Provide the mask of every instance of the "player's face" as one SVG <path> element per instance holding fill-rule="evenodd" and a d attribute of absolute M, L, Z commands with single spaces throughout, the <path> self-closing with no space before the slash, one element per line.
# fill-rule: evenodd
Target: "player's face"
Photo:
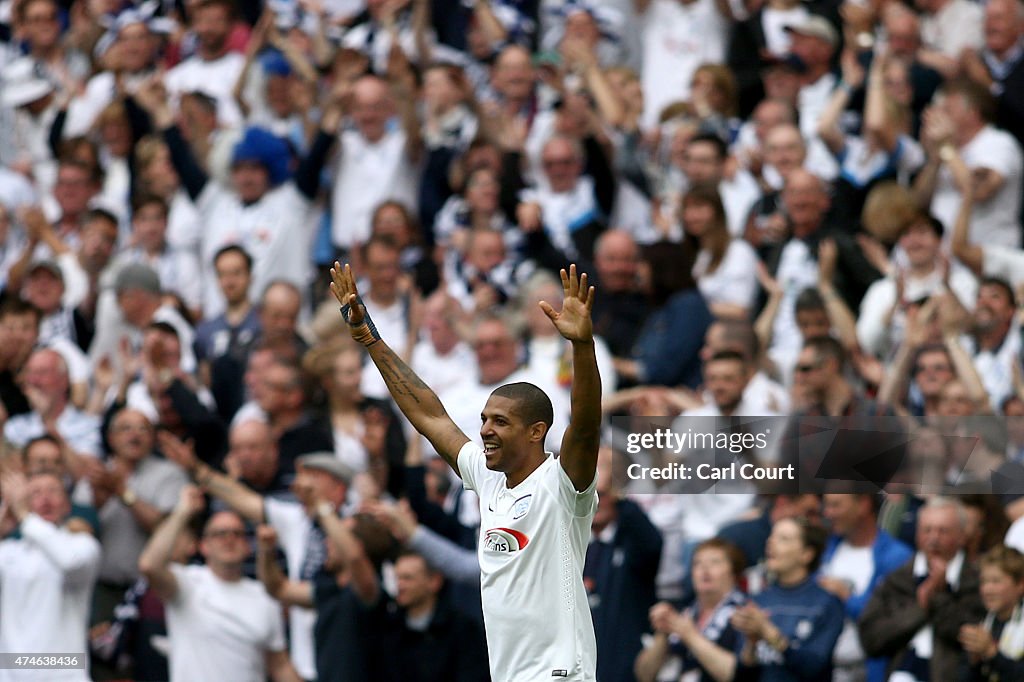
<path fill-rule="evenodd" d="M 486 465 L 489 469 L 506 473 L 515 470 L 521 462 L 529 439 L 528 427 L 514 410 L 516 403 L 508 398 L 492 395 L 488 400 L 481 415 L 482 422 L 480 434 L 484 447 Z"/>

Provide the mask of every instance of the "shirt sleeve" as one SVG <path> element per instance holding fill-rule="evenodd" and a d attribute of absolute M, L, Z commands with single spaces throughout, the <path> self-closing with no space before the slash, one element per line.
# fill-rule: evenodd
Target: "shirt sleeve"
<path fill-rule="evenodd" d="M 456 582 L 462 583 L 479 584 L 480 576 L 480 567 L 476 552 L 461 547 L 424 526 L 420 525 L 409 539 L 409 548 L 423 556 L 427 562 L 442 572 L 448 578 Z"/>
<path fill-rule="evenodd" d="M 170 563 L 167 568 L 174 577 L 177 588 L 173 600 L 166 603 L 168 608 L 174 607 L 181 608 L 186 602 L 194 586 L 194 580 L 189 566 L 177 563 Z"/>
<path fill-rule="evenodd" d="M 286 644 L 281 610 L 276 602 L 268 596 L 267 599 L 267 614 L 270 624 L 267 637 L 264 643 L 264 650 L 271 652 L 278 652 L 286 649 Z"/>
<path fill-rule="evenodd" d="M 1014 274 L 1024 271 L 1024 251 L 1003 246 L 995 245 L 982 245 L 983 262 L 982 266 L 984 276 L 1005 278 L 1013 284 L 1019 281 L 1020 275 Z"/>
<path fill-rule="evenodd" d="M 38 547 L 51 563 L 64 574 L 66 582 L 74 584 L 84 584 L 94 579 L 100 562 L 100 544 L 90 533 L 72 533 L 56 526 L 33 513 L 28 515 L 21 524 L 21 531 L 24 538 Z"/>
<path fill-rule="evenodd" d="M 985 147 L 984 154 L 980 155 L 982 160 L 971 165 L 972 168 L 987 168 L 999 173 L 1006 182 L 1012 178 L 1019 177 L 1021 170 L 1021 154 L 1020 149 L 1017 145 L 1012 143 L 1012 138 L 1007 134 L 1005 139 L 1000 136 L 993 136 Z"/>
<path fill-rule="evenodd" d="M 457 460 L 460 475 L 462 479 L 465 489 L 477 491 L 477 486 L 479 482 L 482 470 L 485 466 L 484 461 L 484 456 L 481 448 L 472 441 L 468 441 L 463 446 L 458 455 Z"/>
<path fill-rule="evenodd" d="M 557 470 L 556 476 L 559 499 L 564 507 L 576 517 L 583 517 L 592 516 L 596 510 L 598 498 L 596 490 L 597 475 L 595 470 L 595 477 L 584 491 L 577 491 L 571 480 L 559 461 L 553 468 Z"/>

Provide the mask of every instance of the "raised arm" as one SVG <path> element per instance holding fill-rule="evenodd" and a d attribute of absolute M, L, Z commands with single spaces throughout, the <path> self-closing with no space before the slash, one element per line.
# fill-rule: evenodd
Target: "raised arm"
<path fill-rule="evenodd" d="M 343 269 L 337 261 L 331 271 L 332 279 L 331 290 L 341 305 L 341 313 L 354 339 L 363 345 L 384 379 L 391 395 L 402 412 L 418 432 L 427 438 L 436 450 L 460 476 L 457 459 L 460 450 L 469 439 L 450 418 L 436 395 L 381 338 L 360 300 L 351 268 L 346 264 Z"/>
<path fill-rule="evenodd" d="M 0 494 L 8 505 L 10 513 L 20 525 L 21 534 L 24 540 L 33 544 L 62 575 L 68 585 L 81 585 L 94 577 L 100 561 L 100 545 L 91 534 L 70 532 L 32 512 L 30 506 L 30 496 L 29 483 L 22 473 L 9 469 L 0 476 Z"/>
<path fill-rule="evenodd" d="M 955 148 L 949 154 L 948 165 L 954 177 L 954 181 L 962 196 L 961 204 L 955 222 L 951 242 L 952 254 L 971 271 L 977 277 L 982 277 L 984 268 L 984 252 L 982 246 L 971 243 L 969 235 L 972 210 L 975 200 L 975 190 L 970 169 L 966 165 Z"/>
<path fill-rule="evenodd" d="M 370 605 L 376 603 L 380 593 L 380 583 L 375 568 L 366 554 L 364 546 L 351 530 L 349 524 L 352 520 L 339 517 L 333 505 L 322 502 L 317 505 L 317 516 L 324 531 L 327 539 L 340 558 L 340 562 L 348 574 L 350 587 L 363 604 Z"/>
<path fill-rule="evenodd" d="M 262 582 L 268 594 L 286 606 L 298 606 L 309 608 L 314 607 L 312 584 L 308 581 L 294 581 L 287 578 L 278 563 L 276 552 L 278 544 L 276 531 L 270 525 L 261 525 L 257 530 L 257 559 L 256 570 L 258 579 Z"/>
<path fill-rule="evenodd" d="M 262 496 L 235 480 L 199 460 L 196 456 L 191 442 L 186 443 L 166 432 L 161 432 L 158 436 L 159 445 L 165 457 L 179 465 L 207 492 L 222 501 L 249 521 L 261 524 L 264 520 L 264 509 Z"/>
<path fill-rule="evenodd" d="M 177 594 L 178 587 L 176 579 L 169 567 L 176 538 L 188 523 L 191 517 L 203 509 L 204 501 L 201 492 L 194 486 L 189 485 L 182 488 L 177 506 L 156 530 L 141 553 L 138 564 L 139 571 L 145 576 L 159 597 L 165 601 L 173 600 Z"/>
<path fill-rule="evenodd" d="M 572 343 L 573 369 L 570 422 L 564 434 L 558 460 L 578 492 L 585 490 L 594 482 L 600 438 L 601 410 L 601 384 L 595 353 L 591 314 L 595 294 L 594 287 L 588 285 L 587 273 L 577 277 L 576 266 L 571 264 L 568 273 L 563 269 L 560 273 L 564 294 L 562 310 L 557 312 L 544 300 L 539 304 L 561 335 Z"/>

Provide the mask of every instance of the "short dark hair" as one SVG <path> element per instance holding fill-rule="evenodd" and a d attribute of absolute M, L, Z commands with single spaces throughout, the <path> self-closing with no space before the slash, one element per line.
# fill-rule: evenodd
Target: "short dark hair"
<path fill-rule="evenodd" d="M 979 284 L 979 288 L 986 286 L 993 286 L 1002 289 L 1011 302 L 1012 306 L 1016 307 L 1016 296 L 1012 286 L 1004 279 L 992 276 L 985 276 L 980 279 Z"/>
<path fill-rule="evenodd" d="M 704 132 L 694 136 L 688 141 L 688 146 L 701 143 L 709 144 L 714 147 L 719 160 L 724 160 L 728 154 L 728 149 L 726 144 L 719 135 L 709 132 Z"/>
<path fill-rule="evenodd" d="M 3 301 L 0 305 L 0 319 L 10 316 L 14 316 L 30 314 L 35 316 L 37 327 L 42 318 L 42 313 L 38 307 L 31 303 L 22 299 L 12 296 Z"/>
<path fill-rule="evenodd" d="M 146 326 L 145 331 L 156 331 L 170 335 L 171 335 L 180 342 L 180 336 L 176 328 L 172 325 L 166 322 L 160 321 L 155 321 L 150 323 Z"/>
<path fill-rule="evenodd" d="M 217 111 L 217 100 L 209 94 L 199 90 L 193 90 L 182 94 L 181 99 L 187 98 L 192 100 L 210 115 L 216 115 Z M 227 4 L 219 2 L 219 0 L 209 0 L 209 3 L 201 3 L 195 7 L 195 11 L 201 9 L 207 5 L 220 4 Z"/>
<path fill-rule="evenodd" d="M 236 12 L 236 4 L 231 0 L 201 0 L 192 7 L 193 16 L 190 20 L 194 17 L 194 13 L 199 10 L 218 6 L 223 7 L 227 13 L 229 19 L 234 19 Z"/>
<path fill-rule="evenodd" d="M 61 447 L 59 441 L 53 436 L 47 433 L 45 433 L 29 440 L 22 449 L 22 462 L 27 465 L 28 462 L 29 452 L 34 446 L 40 443 L 49 443 L 59 448 Z"/>
<path fill-rule="evenodd" d="M 955 373 L 955 369 L 952 363 L 952 359 L 946 346 L 942 343 L 928 343 L 918 348 L 914 354 L 911 369 L 911 374 L 914 375 L 918 373 L 918 364 L 923 356 L 930 353 L 941 353 L 945 355 L 950 365 L 950 370 Z"/>
<path fill-rule="evenodd" d="M 419 559 L 423 563 L 426 573 L 432 576 L 444 574 L 435 566 L 421 553 L 411 549 L 403 549 L 398 551 L 395 559 L 395 563 L 402 558 L 412 558 Z"/>
<path fill-rule="evenodd" d="M 216 266 L 216 264 L 221 257 L 227 254 L 232 253 L 240 255 L 246 263 L 247 271 L 251 273 L 253 265 L 253 258 L 243 247 L 237 244 L 230 244 L 219 249 L 215 254 L 211 262 Z"/>
<path fill-rule="evenodd" d="M 133 215 L 149 205 L 155 204 L 159 206 L 165 218 L 166 218 L 169 212 L 168 202 L 162 197 L 153 193 L 147 192 L 135 195 L 132 199 L 131 206 Z"/>
<path fill-rule="evenodd" d="M 812 348 L 819 360 L 825 358 L 831 358 L 836 361 L 838 370 L 841 374 L 845 369 L 847 358 L 847 352 L 839 341 L 830 336 L 821 335 L 807 339 L 804 343 L 804 348 Z"/>
<path fill-rule="evenodd" d="M 748 364 L 748 359 L 744 354 L 734 350 L 721 350 L 716 352 L 708 359 L 707 363 L 719 361 L 734 361 L 739 362 L 744 365 Z"/>
<path fill-rule="evenodd" d="M 543 421 L 549 430 L 553 424 L 554 416 L 552 404 L 548 396 L 539 387 L 527 382 L 516 382 L 501 386 L 494 390 L 491 395 L 510 399 L 516 403 L 515 411 L 528 425 Z"/>
<path fill-rule="evenodd" d="M 119 224 L 119 219 L 111 212 L 102 208 L 91 208 L 85 212 L 82 218 L 82 225 L 86 224 L 96 220 L 102 220 L 107 222 L 117 228 Z"/>
<path fill-rule="evenodd" d="M 724 335 L 730 345 L 734 344 L 743 348 L 743 353 L 746 354 L 748 362 L 756 362 L 760 354 L 760 343 L 753 325 L 746 320 L 724 318 L 716 320 L 715 324 L 721 326 Z"/>
<path fill-rule="evenodd" d="M 905 234 L 913 227 L 920 225 L 927 225 L 935 235 L 941 239 L 944 235 L 945 229 L 941 221 L 932 214 L 921 212 L 912 220 L 911 220 L 903 230 L 901 234 Z"/>
<path fill-rule="evenodd" d="M 818 289 L 813 287 L 809 287 L 800 292 L 797 297 L 795 303 L 795 313 L 806 312 L 827 312 L 827 308 L 823 297 Z"/>

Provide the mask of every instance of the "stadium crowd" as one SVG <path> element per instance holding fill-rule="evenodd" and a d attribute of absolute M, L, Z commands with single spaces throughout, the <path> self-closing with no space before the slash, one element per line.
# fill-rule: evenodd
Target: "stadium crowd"
<path fill-rule="evenodd" d="M 576 262 L 598 288 L 593 314 L 608 436 L 599 461 L 599 502 L 583 575 L 596 628 L 600 682 L 727 680 L 873 682 L 1024 679 L 1024 376 L 1020 304 L 1024 303 L 1024 2 L 1016 0 L 485 0 L 0 0 L 0 614 L 0 652 L 89 654 L 85 670 L 0 670 L 1 680 L 488 680 L 480 602 L 477 501 L 398 412 L 380 375 L 350 336 L 327 289 L 329 266 L 350 261 L 378 331 L 438 395 L 461 430 L 478 440 L 481 408 L 497 385 L 529 380 L 551 396 L 556 420 L 546 446 L 555 451 L 569 419 L 570 351 L 537 303 L 562 300 L 558 269 Z M 715 417 L 888 418 L 913 428 L 913 436 L 878 489 L 773 492 L 751 485 L 725 495 L 633 486 L 612 434 L 655 417 Z"/>

